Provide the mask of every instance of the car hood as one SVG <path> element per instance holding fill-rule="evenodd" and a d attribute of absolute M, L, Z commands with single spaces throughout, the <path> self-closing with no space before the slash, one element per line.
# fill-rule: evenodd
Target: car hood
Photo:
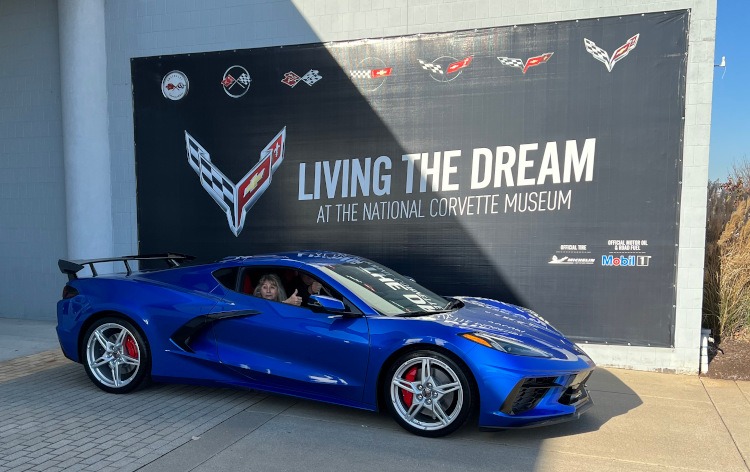
<path fill-rule="evenodd" d="M 585 353 L 545 320 L 529 309 L 491 299 L 466 297 L 454 297 L 464 302 L 464 306 L 449 313 L 440 314 L 435 316 L 434 321 L 467 331 L 480 331 L 501 336 L 541 349 L 558 358 L 574 358 Z"/>

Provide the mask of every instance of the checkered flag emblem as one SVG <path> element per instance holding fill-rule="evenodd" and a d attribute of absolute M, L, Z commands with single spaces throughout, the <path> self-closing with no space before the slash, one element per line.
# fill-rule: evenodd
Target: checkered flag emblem
<path fill-rule="evenodd" d="M 432 73 L 444 74 L 444 73 L 441 66 L 437 64 L 430 63 L 419 59 L 420 65 L 421 63 L 422 68 Z"/>
<path fill-rule="evenodd" d="M 534 67 L 547 62 L 553 55 L 553 52 L 549 52 L 544 54 L 528 58 L 525 62 L 519 58 L 501 57 L 497 57 L 501 64 L 505 66 L 513 67 L 522 69 L 523 74 L 525 74 L 529 68 Z"/>
<path fill-rule="evenodd" d="M 393 68 L 391 67 L 385 67 L 383 68 L 374 69 L 356 70 L 349 70 L 350 77 L 354 79 L 376 79 L 385 78 L 391 76 Z"/>
<path fill-rule="evenodd" d="M 243 229 L 247 213 L 269 186 L 271 182 L 271 177 L 283 161 L 285 149 L 285 136 L 286 128 L 283 128 L 261 152 L 259 161 L 236 185 L 221 172 L 212 162 L 208 151 L 193 137 L 186 130 L 185 135 L 188 163 L 198 175 L 202 186 L 226 214 L 229 226 L 236 237 Z"/>
<path fill-rule="evenodd" d="M 371 71 L 369 70 L 354 70 L 350 71 L 350 77 L 356 79 L 366 79 L 371 77 Z"/>
<path fill-rule="evenodd" d="M 301 79 L 310 86 L 314 84 L 318 81 L 322 79 L 322 76 L 320 75 L 318 70 L 310 70 L 304 75 L 303 75 Z"/>
<path fill-rule="evenodd" d="M 310 87 L 323 78 L 320 74 L 318 70 L 311 69 L 305 74 L 301 77 L 292 71 L 290 71 L 284 74 L 284 78 L 280 81 L 293 89 L 300 81 L 304 82 Z"/>
<path fill-rule="evenodd" d="M 244 67 L 238 65 L 234 65 L 227 69 L 222 79 L 221 83 L 226 94 L 233 98 L 239 98 L 246 94 L 250 87 L 252 80 L 250 75 Z"/>
<path fill-rule="evenodd" d="M 584 42 L 586 50 L 589 53 L 597 60 L 605 64 L 605 65 L 611 73 L 611 65 L 609 61 L 609 56 L 607 52 L 601 48 L 596 45 L 593 41 L 584 38 Z"/>
<path fill-rule="evenodd" d="M 614 52 L 611 59 L 606 51 L 598 46 L 592 41 L 584 37 L 584 43 L 586 51 L 592 55 L 596 60 L 602 62 L 610 73 L 611 72 L 615 64 L 629 54 L 636 46 L 639 38 L 639 34 L 636 34 Z"/>
<path fill-rule="evenodd" d="M 198 174 L 202 185 L 225 212 L 231 213 L 234 206 L 234 198 L 235 186 L 221 171 L 212 164 L 209 153 L 186 131 L 185 136 L 187 148 L 187 155 L 189 164 Z"/>
<path fill-rule="evenodd" d="M 251 82 L 252 80 L 248 73 L 244 73 L 240 75 L 240 77 L 236 80 L 245 86 L 248 86 Z"/>
<path fill-rule="evenodd" d="M 501 57 L 497 57 L 501 64 L 507 66 L 519 68 L 523 69 L 524 67 L 524 62 L 523 60 L 519 58 Z"/>

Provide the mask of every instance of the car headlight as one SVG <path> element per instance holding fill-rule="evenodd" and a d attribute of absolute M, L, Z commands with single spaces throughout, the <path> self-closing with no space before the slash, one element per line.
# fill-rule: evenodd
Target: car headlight
<path fill-rule="evenodd" d="M 541 350 L 501 336 L 480 332 L 470 332 L 459 334 L 464 338 L 478 344 L 510 354 L 515 355 L 533 357 L 552 357 L 551 355 Z"/>

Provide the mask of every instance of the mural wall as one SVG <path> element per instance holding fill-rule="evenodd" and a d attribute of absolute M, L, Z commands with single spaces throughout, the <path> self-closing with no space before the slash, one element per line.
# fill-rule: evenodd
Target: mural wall
<path fill-rule="evenodd" d="M 210 260 L 228 256 L 306 249 L 352 253 L 379 261 L 444 295 L 463 294 L 496 298 L 532 307 L 573 339 L 604 343 L 673 346 L 677 241 L 687 45 L 688 11 L 674 12 L 319 44 L 140 58 L 132 59 L 139 244 L 140 253 L 179 251 Z"/>

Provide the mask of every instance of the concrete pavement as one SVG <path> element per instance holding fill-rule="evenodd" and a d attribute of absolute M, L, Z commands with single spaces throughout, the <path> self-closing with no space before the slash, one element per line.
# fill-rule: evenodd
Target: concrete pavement
<path fill-rule="evenodd" d="M 64 359 L 54 337 L 54 323 L 0 319 L 0 472 L 28 470 L 40 471 L 73 470 L 211 471 L 222 470 L 281 471 L 354 469 L 366 471 L 398 471 L 415 468 L 437 471 L 475 470 L 564 471 L 676 470 L 750 471 L 750 382 L 723 381 L 699 377 L 599 368 L 588 384 L 596 405 L 578 421 L 528 430 L 485 432 L 470 424 L 447 438 L 427 439 L 407 434 L 385 415 L 250 391 L 177 385 L 156 385 L 129 395 L 108 395 L 92 385 L 81 366 Z"/>
<path fill-rule="evenodd" d="M 55 328 L 55 323 L 50 321 L 44 321 L 0 318 L 0 362 L 6 360 L 29 355 L 57 348 L 58 344 Z"/>

